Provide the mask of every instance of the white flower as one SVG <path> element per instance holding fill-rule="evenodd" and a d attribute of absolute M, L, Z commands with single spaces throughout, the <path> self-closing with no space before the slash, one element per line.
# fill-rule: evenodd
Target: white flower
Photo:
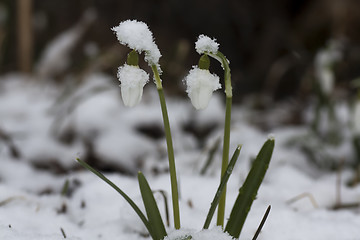
<path fill-rule="evenodd" d="M 327 95 L 330 95 L 333 90 L 335 81 L 335 77 L 334 74 L 330 68 L 320 68 L 322 69 L 317 69 L 316 73 L 319 80 L 319 82 L 320 88 L 323 93 Z"/>
<path fill-rule="evenodd" d="M 153 65 L 159 66 L 159 58 L 162 56 L 157 46 L 154 41 L 152 33 L 149 29 L 146 23 L 140 21 L 132 20 L 127 20 L 120 23 L 119 26 L 112 28 L 121 44 L 127 45 L 129 48 L 134 49 L 140 53 L 145 51 L 145 60 L 150 66 Z"/>
<path fill-rule="evenodd" d="M 194 67 L 185 78 L 184 80 L 187 86 L 187 90 L 186 91 L 194 107 L 199 110 L 207 107 L 213 92 L 221 87 L 218 76 L 209 72 L 209 70 L 199 69 L 198 67 Z"/>
<path fill-rule="evenodd" d="M 360 135 L 360 99 L 358 99 L 355 104 L 354 109 L 352 122 L 355 135 Z"/>
<path fill-rule="evenodd" d="M 199 54 L 203 54 L 207 52 L 215 54 L 219 51 L 218 50 L 219 45 L 216 41 L 216 39 L 212 39 L 209 37 L 204 35 L 200 35 L 198 38 L 198 39 L 195 44 L 195 48 L 196 50 Z"/>
<path fill-rule="evenodd" d="M 339 43 L 335 41 L 331 41 L 329 44 L 328 48 L 320 50 L 316 55 L 315 58 L 315 72 L 316 76 L 319 81 L 319 83 L 321 90 L 324 94 L 329 95 L 332 91 L 334 87 L 335 81 L 335 76 L 333 72 L 332 65 L 340 60 L 341 60 L 342 56 L 341 47 L 340 43 Z"/>
<path fill-rule="evenodd" d="M 130 107 L 134 106 L 139 103 L 142 97 L 144 85 L 149 81 L 149 75 L 145 71 L 136 66 L 129 65 L 125 64 L 124 66 L 119 67 L 117 76 L 120 82 L 121 92 L 122 98 L 125 106 Z"/>

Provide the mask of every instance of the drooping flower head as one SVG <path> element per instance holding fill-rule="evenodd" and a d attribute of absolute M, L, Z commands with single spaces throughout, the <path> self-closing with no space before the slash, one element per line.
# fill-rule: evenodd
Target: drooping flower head
<path fill-rule="evenodd" d="M 120 67 L 119 67 L 117 76 L 120 82 L 121 91 L 121 95 L 125 106 L 132 107 L 139 103 L 142 97 L 144 85 L 149 81 L 149 75 L 145 71 L 136 66 L 126 64 Z"/>
<path fill-rule="evenodd" d="M 193 105 L 197 110 L 204 109 L 207 107 L 213 92 L 221 87 L 218 76 L 214 74 L 211 74 L 209 70 L 210 62 L 209 58 L 206 54 L 217 54 L 219 45 L 216 40 L 204 35 L 200 35 L 197 40 L 195 44 L 195 48 L 198 53 L 202 55 L 199 61 L 198 67 L 194 66 L 184 80 L 187 87 L 186 91 Z"/>
<path fill-rule="evenodd" d="M 218 76 L 209 72 L 209 70 L 201 69 L 197 67 L 193 67 L 183 81 L 187 84 L 187 89 L 186 91 L 194 107 L 198 110 L 204 109 L 207 107 L 213 92 L 221 87 Z"/>
<path fill-rule="evenodd" d="M 329 95 L 332 91 L 334 87 L 335 81 L 335 76 L 332 68 L 334 64 L 342 58 L 341 47 L 338 41 L 334 41 L 329 42 L 329 46 L 325 49 L 320 50 L 317 54 L 315 58 L 315 72 L 316 76 L 319 81 L 319 85 L 321 90 L 324 94 Z"/>
<path fill-rule="evenodd" d="M 147 25 L 143 22 L 135 20 L 127 20 L 120 23 L 119 26 L 112 28 L 121 44 L 126 45 L 130 48 L 135 50 L 139 53 L 145 52 L 145 60 L 150 66 L 153 65 L 159 66 L 159 61 L 161 54 L 157 46 L 154 41 L 152 32 L 149 29 Z"/>
<path fill-rule="evenodd" d="M 127 46 L 133 50 L 128 55 L 127 63 L 123 66 L 119 67 L 117 76 L 121 83 L 120 85 L 122 98 L 125 106 L 132 107 L 140 102 L 143 92 L 144 85 L 148 82 L 149 76 L 145 71 L 139 68 L 138 63 L 138 54 L 145 53 L 145 60 L 150 67 L 154 66 L 161 72 L 159 61 L 161 55 L 159 50 L 154 41 L 152 33 L 145 23 L 135 20 L 127 20 L 120 23 L 117 27 L 113 27 L 112 29 L 115 33 L 120 43 Z"/>

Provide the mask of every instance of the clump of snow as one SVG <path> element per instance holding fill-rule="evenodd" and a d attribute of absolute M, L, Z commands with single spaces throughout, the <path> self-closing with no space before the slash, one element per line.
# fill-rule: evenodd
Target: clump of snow
<path fill-rule="evenodd" d="M 125 64 L 118 69 L 118 73 L 117 75 L 121 83 L 120 88 L 121 86 L 121 92 L 123 101 L 125 106 L 132 107 L 139 103 L 142 97 L 144 85 L 148 82 L 149 76 L 146 72 L 138 67 Z"/>
<path fill-rule="evenodd" d="M 212 39 L 209 37 L 205 35 L 200 35 L 198 38 L 198 39 L 195 44 L 195 48 L 196 50 L 199 54 L 203 54 L 207 52 L 215 54 L 217 53 L 219 45 L 216 41 L 216 39 Z"/>
<path fill-rule="evenodd" d="M 134 20 L 127 20 L 120 23 L 119 26 L 112 28 L 121 44 L 127 45 L 129 48 L 134 49 L 140 53 L 144 51 L 145 53 L 145 60 L 151 65 L 158 65 L 159 60 L 161 56 L 161 54 L 157 46 L 154 41 L 152 33 L 149 29 L 146 23 L 140 21 Z"/>
<path fill-rule="evenodd" d="M 184 229 L 176 230 L 170 233 L 168 233 L 170 234 L 163 239 L 165 240 L 181 240 L 189 236 L 191 236 L 191 240 L 232 240 L 233 238 L 227 233 L 222 231 L 222 228 L 219 226 L 217 226 L 211 229 L 204 229 L 200 231 L 196 232 L 193 230 L 188 230 Z"/>
<path fill-rule="evenodd" d="M 275 139 L 275 135 L 273 133 L 269 133 L 271 134 L 268 134 L 268 139 L 273 140 Z"/>
<path fill-rule="evenodd" d="M 184 80 L 187 86 L 187 90 L 186 91 L 188 94 L 194 107 L 199 110 L 200 109 L 204 109 L 207 107 L 213 92 L 221 87 L 218 75 L 212 74 L 207 70 L 201 69 L 197 67 L 193 67 L 185 78 Z"/>

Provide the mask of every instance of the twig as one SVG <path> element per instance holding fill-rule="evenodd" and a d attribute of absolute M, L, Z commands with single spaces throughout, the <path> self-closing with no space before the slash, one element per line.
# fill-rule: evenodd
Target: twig
<path fill-rule="evenodd" d="M 309 199 L 312 204 L 314 208 L 318 208 L 318 205 L 314 197 L 311 193 L 310 193 L 307 192 L 303 193 L 294 197 L 295 198 L 292 198 L 286 201 L 287 204 L 291 204 L 302 199 L 303 198 L 309 198 Z"/>
<path fill-rule="evenodd" d="M 63 229 L 64 228 L 60 228 L 60 230 L 64 238 L 66 239 L 67 237 Z"/>

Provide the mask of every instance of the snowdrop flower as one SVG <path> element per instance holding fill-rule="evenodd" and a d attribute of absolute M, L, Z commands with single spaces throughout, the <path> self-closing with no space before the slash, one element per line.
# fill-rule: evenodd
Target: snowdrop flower
<path fill-rule="evenodd" d="M 357 99 L 357 100 L 354 107 L 353 118 L 352 120 L 353 126 L 354 131 L 355 135 L 360 135 L 360 99 Z"/>
<path fill-rule="evenodd" d="M 132 107 L 139 103 L 142 97 L 144 85 L 149 81 L 149 75 L 145 71 L 141 69 L 137 66 L 126 64 L 120 67 L 119 67 L 117 76 L 120 82 L 121 92 L 122 98 L 124 105 L 128 107 Z"/>
<path fill-rule="evenodd" d="M 140 53 L 145 51 L 145 60 L 150 66 L 155 65 L 159 68 L 159 61 L 161 54 L 157 46 L 154 41 L 152 33 L 149 29 L 146 23 L 140 21 L 134 20 L 127 20 L 120 23 L 119 26 L 112 28 L 121 44 L 126 45 L 130 48 L 135 50 Z"/>
<path fill-rule="evenodd" d="M 322 92 L 327 95 L 329 95 L 332 91 L 334 87 L 335 79 L 335 77 L 332 69 L 332 65 L 336 62 L 340 60 L 342 56 L 340 49 L 339 43 L 335 41 L 333 41 L 329 43 L 329 47 L 318 52 L 315 58 L 315 72 L 317 79 L 318 77 L 320 87 Z"/>
<path fill-rule="evenodd" d="M 193 67 L 193 68 L 185 78 L 184 81 L 187 85 L 187 89 L 186 91 L 193 105 L 197 110 L 204 109 L 207 107 L 213 92 L 221 87 L 218 76 L 210 73 L 208 69 L 201 69 L 197 67 Z"/>

